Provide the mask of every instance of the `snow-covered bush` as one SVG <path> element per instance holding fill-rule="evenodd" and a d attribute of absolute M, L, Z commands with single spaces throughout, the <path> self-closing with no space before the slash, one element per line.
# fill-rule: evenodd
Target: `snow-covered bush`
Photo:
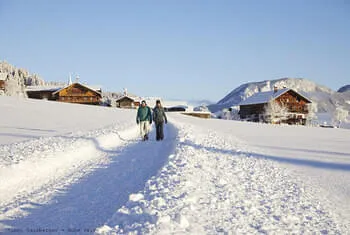
<path fill-rule="evenodd" d="M 5 84 L 5 95 L 10 96 L 16 96 L 27 97 L 26 92 L 25 93 L 23 84 L 20 84 L 18 80 L 7 80 Z"/>
<path fill-rule="evenodd" d="M 284 104 L 276 102 L 275 100 L 270 100 L 272 101 L 269 101 L 265 108 L 264 118 L 266 122 L 273 123 L 280 123 L 287 119 L 288 117 L 288 109 Z"/>
<path fill-rule="evenodd" d="M 337 127 L 341 127 L 342 122 L 346 121 L 349 115 L 349 112 L 341 107 L 337 107 L 334 113 L 333 118 L 333 124 L 339 126 Z"/>
<path fill-rule="evenodd" d="M 308 115 L 306 115 L 307 125 L 315 125 L 317 121 L 317 116 L 316 114 L 318 110 L 317 109 L 317 104 L 315 103 L 311 103 L 307 105 L 308 111 Z"/>

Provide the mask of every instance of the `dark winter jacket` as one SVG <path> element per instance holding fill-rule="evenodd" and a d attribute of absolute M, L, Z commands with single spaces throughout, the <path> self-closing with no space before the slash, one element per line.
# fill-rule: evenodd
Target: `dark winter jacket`
<path fill-rule="evenodd" d="M 161 123 L 163 123 L 165 121 L 166 124 L 167 122 L 167 118 L 165 114 L 164 108 L 162 107 L 158 107 L 156 106 L 153 110 L 153 119 L 156 124 Z"/>

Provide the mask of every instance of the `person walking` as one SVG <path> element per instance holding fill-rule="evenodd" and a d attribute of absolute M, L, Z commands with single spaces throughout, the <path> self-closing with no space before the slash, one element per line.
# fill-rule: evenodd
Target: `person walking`
<path fill-rule="evenodd" d="M 149 137 L 148 137 L 150 126 L 152 123 L 152 115 L 151 108 L 147 106 L 146 102 L 144 99 L 141 103 L 140 107 L 138 108 L 136 120 L 137 124 L 140 124 L 140 134 L 143 141 L 148 140 Z"/>
<path fill-rule="evenodd" d="M 167 117 L 166 117 L 164 109 L 161 104 L 160 100 L 158 100 L 157 99 L 155 108 L 153 110 L 153 121 L 155 122 L 156 130 L 156 140 L 159 141 L 164 139 L 164 135 L 163 124 L 166 123 L 167 123 Z"/>

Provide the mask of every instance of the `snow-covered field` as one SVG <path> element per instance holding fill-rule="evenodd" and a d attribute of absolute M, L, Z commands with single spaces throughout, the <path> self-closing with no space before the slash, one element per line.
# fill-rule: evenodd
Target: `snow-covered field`
<path fill-rule="evenodd" d="M 253 234 L 257 233 L 276 234 L 347 234 L 350 229 L 350 131 L 343 129 L 329 129 L 310 127 L 269 125 L 220 120 L 207 120 L 176 114 L 168 114 L 169 123 L 165 127 L 166 139 L 162 142 L 154 141 L 154 129 L 151 134 L 151 142 L 140 142 L 138 135 L 138 129 L 135 121 L 136 111 L 12 98 L 0 96 L 0 233 L 9 234 L 47 233 L 52 234 L 128 234 Z"/>

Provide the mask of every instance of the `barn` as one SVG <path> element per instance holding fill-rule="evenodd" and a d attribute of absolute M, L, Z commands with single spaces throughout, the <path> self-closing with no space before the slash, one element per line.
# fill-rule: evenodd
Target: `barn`
<path fill-rule="evenodd" d="M 69 85 L 54 92 L 53 93 L 54 99 L 61 102 L 63 102 L 85 104 L 99 105 L 101 101 L 102 97 L 101 91 L 99 90 L 94 89 L 82 84 L 78 83 L 74 83 L 70 85 Z"/>
<path fill-rule="evenodd" d="M 120 97 L 116 100 L 116 107 L 121 108 L 135 108 L 139 107 L 140 103 L 140 102 L 131 97 L 127 95 L 124 95 Z"/>
<path fill-rule="evenodd" d="M 4 92 L 5 88 L 5 80 L 4 79 L 0 79 L 0 90 L 3 90 Z"/>
<path fill-rule="evenodd" d="M 62 89 L 58 87 L 32 87 L 30 86 L 26 88 L 26 91 L 28 98 L 35 99 L 56 100 L 53 94 L 53 93 L 60 89 Z"/>
<path fill-rule="evenodd" d="M 242 101 L 239 105 L 239 113 L 240 119 L 249 121 L 260 122 L 272 122 L 267 115 L 266 112 L 267 107 L 270 102 L 274 102 L 280 106 L 286 107 L 286 117 L 275 123 L 280 123 L 297 124 L 306 125 L 306 117 L 308 113 L 308 107 L 312 100 L 310 100 L 301 94 L 291 89 L 287 88 L 280 89 L 274 88 L 274 91 L 260 92 L 255 94 Z"/>

